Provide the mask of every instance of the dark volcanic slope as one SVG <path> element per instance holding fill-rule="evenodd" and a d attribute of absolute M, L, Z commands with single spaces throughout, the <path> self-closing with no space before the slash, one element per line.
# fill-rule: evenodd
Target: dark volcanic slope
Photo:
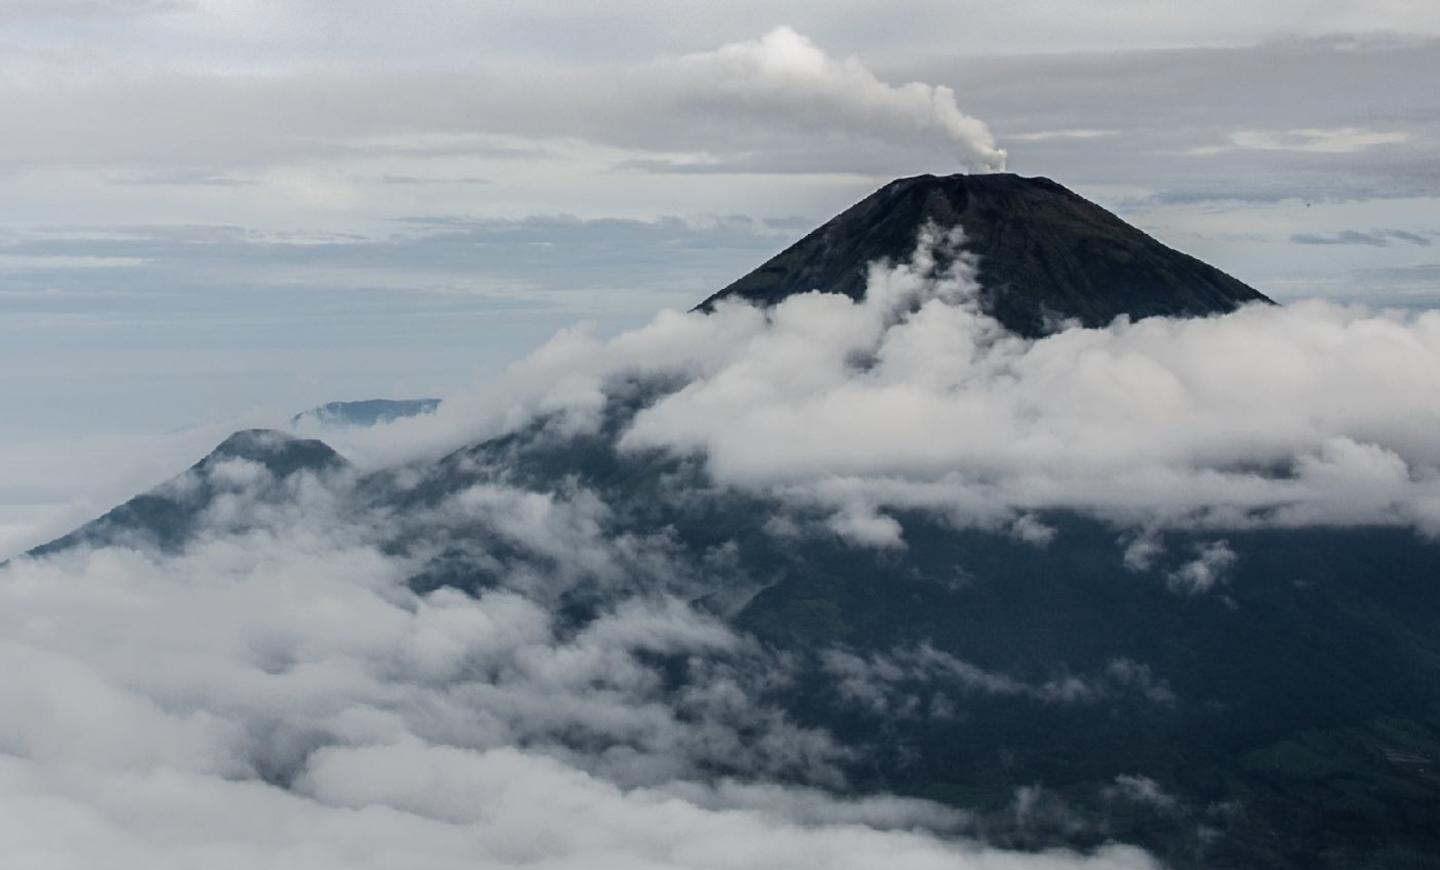
<path fill-rule="evenodd" d="M 130 500 L 64 536 L 28 551 L 29 556 L 46 556 L 78 545 L 111 546 L 156 546 L 164 550 L 178 550 L 186 544 L 203 524 L 202 514 L 218 493 L 226 488 L 221 470 L 229 463 L 240 462 L 261 466 L 269 477 L 255 482 L 257 496 L 284 501 L 295 497 L 284 485 L 300 472 L 319 475 L 340 471 L 349 463 L 321 440 L 296 438 L 275 430 L 251 429 L 234 432 L 204 458 L 173 479 Z"/>
<path fill-rule="evenodd" d="M 1004 174 L 919 176 L 893 181 L 701 304 L 706 309 L 719 299 L 734 296 L 769 305 L 791 294 L 817 289 L 863 296 L 866 264 L 878 259 L 904 260 L 914 248 L 917 229 L 930 220 L 943 227 L 964 226 L 969 249 L 981 255 L 980 276 L 987 309 L 1009 329 L 1031 337 L 1043 334 L 1055 319 L 1077 318 L 1086 326 L 1102 326 L 1123 313 L 1136 319 L 1158 315 L 1201 316 L 1228 312 L 1248 302 L 1271 301 L 1258 291 L 1199 260 L 1169 248 L 1100 207 L 1049 179 Z"/>

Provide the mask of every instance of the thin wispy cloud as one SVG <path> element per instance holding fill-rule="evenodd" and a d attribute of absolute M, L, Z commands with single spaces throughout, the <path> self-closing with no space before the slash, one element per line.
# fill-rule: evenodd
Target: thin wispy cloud
<path fill-rule="evenodd" d="M 1332 234 L 1301 233 L 1291 236 L 1291 241 L 1298 244 L 1311 245 L 1361 245 L 1375 247 L 1385 247 L 1395 242 L 1425 247 L 1432 245 L 1440 233 L 1431 232 L 1423 233 L 1394 229 L 1372 230 L 1374 231 L 1347 230 Z"/>
<path fill-rule="evenodd" d="M 1298 129 L 1278 131 L 1254 130 L 1240 130 L 1228 134 L 1226 144 L 1199 146 L 1189 149 L 1184 153 L 1200 156 L 1220 154 L 1230 151 L 1271 151 L 1319 154 L 1351 154 L 1383 146 L 1402 144 L 1411 141 L 1412 134 L 1405 131 L 1386 131 L 1352 127 L 1326 129 Z"/>

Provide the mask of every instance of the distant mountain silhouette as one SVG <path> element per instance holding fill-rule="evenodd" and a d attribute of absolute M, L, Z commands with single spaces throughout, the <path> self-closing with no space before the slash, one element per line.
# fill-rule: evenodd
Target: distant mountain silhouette
<path fill-rule="evenodd" d="M 309 420 L 324 425 L 337 426 L 370 426 L 432 412 L 441 404 L 439 398 L 399 399 L 375 399 L 352 401 L 337 401 L 324 404 L 295 415 L 291 419 L 291 423 L 297 425 Z"/>
<path fill-rule="evenodd" d="M 877 260 L 904 260 L 913 251 L 917 230 L 929 221 L 943 228 L 964 227 L 967 249 L 979 254 L 982 298 L 988 311 L 1010 330 L 1032 338 L 1047 333 L 1060 321 L 1075 319 L 1087 326 L 1103 326 L 1118 316 L 1204 316 L 1229 312 L 1246 303 L 1271 301 L 1255 289 L 1209 265 L 1166 246 L 1107 211 L 1049 179 L 1004 174 L 920 176 L 893 181 L 824 224 L 781 253 L 704 301 L 699 308 L 707 309 L 721 299 L 737 297 L 769 306 L 790 295 L 818 289 L 858 297 L 864 294 L 867 264 Z"/>

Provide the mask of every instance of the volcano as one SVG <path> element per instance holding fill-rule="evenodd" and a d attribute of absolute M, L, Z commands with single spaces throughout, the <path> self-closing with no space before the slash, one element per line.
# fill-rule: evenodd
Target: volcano
<path fill-rule="evenodd" d="M 320 442 L 276 433 L 242 432 L 179 478 L 32 554 L 60 558 L 71 548 L 114 546 L 180 552 L 202 538 L 298 523 L 304 511 L 327 510 L 382 556 L 399 561 L 410 592 L 479 598 L 497 592 L 539 602 L 569 638 L 630 599 L 675 599 L 745 639 L 698 654 L 658 643 L 645 651 L 645 685 L 699 733 L 716 713 L 710 701 L 742 696 L 844 747 L 837 775 L 823 784 L 849 795 L 891 792 L 964 808 L 975 835 L 1000 846 L 1037 850 L 1137 843 L 1174 868 L 1440 867 L 1440 546 L 1402 524 L 1288 525 L 1246 514 L 1221 531 L 1203 524 L 1142 530 L 1075 509 L 1038 509 L 1009 525 L 955 522 L 942 511 L 897 507 L 885 519 L 903 533 L 903 546 L 861 547 L 838 536 L 823 509 L 791 503 L 777 490 L 726 485 L 696 453 L 623 444 L 637 417 L 686 385 L 646 371 L 611 376 L 579 422 L 543 408 L 516 425 L 438 456 L 362 473 Z M 1074 321 L 1097 328 L 1121 317 L 1213 317 L 1270 301 L 1240 281 L 1166 246 L 1050 180 L 1004 175 L 923 177 L 895 180 L 700 305 L 710 315 L 677 317 L 695 336 L 725 317 L 725 299 L 773 306 L 815 289 L 862 298 L 868 263 L 905 260 L 926 224 L 963 228 L 966 248 L 978 257 L 982 306 L 1012 333 L 1037 338 Z M 747 721 L 743 738 L 702 761 L 706 776 L 745 777 L 755 747 L 794 745 Z M 585 731 L 583 721 L 533 739 L 578 752 L 640 753 L 621 736 Z M 786 314 L 856 309 L 841 299 L 800 300 Z M 1296 469 L 1263 467 L 1254 472 L 1290 481 Z M 853 364 L 863 377 L 876 364 L 874 353 Z M 1008 347 L 1045 344 L 1003 337 Z M 776 776 L 805 778 L 782 764 Z"/>
<path fill-rule="evenodd" d="M 867 266 L 875 261 L 904 261 L 914 246 L 917 229 L 931 222 L 941 228 L 963 227 L 967 250 L 979 256 L 982 300 L 988 313 L 1014 333 L 1035 338 L 1069 320 L 1091 327 L 1104 326 L 1117 317 L 1202 316 L 1228 313 L 1245 304 L 1271 302 L 1265 295 L 1219 270 L 1166 246 L 1097 205 L 1047 178 L 1027 178 L 1012 174 L 924 175 L 895 180 L 824 224 L 770 260 L 705 300 L 700 307 L 707 310 L 723 299 L 737 299 L 769 306 L 791 295 L 817 289 L 859 298 L 864 292 Z"/>

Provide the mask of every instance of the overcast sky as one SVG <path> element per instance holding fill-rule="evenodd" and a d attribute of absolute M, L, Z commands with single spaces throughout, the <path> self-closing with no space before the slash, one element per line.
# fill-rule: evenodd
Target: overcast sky
<path fill-rule="evenodd" d="M 660 307 L 688 307 L 894 176 L 997 167 L 1056 178 L 1175 246 L 1208 260 L 1280 299 L 1320 296 L 1414 309 L 1440 304 L 1440 6 L 1428 0 L 1275 0 L 1189 4 L 1125 0 L 1013 0 L 1009 2 L 567 2 L 236 0 L 0 0 L 0 404 L 0 442 L 11 465 L 26 465 L 36 444 L 162 431 L 269 410 L 287 413 L 330 399 L 446 394 L 518 357 L 564 325 L 590 319 L 604 335 L 647 321 Z"/>

